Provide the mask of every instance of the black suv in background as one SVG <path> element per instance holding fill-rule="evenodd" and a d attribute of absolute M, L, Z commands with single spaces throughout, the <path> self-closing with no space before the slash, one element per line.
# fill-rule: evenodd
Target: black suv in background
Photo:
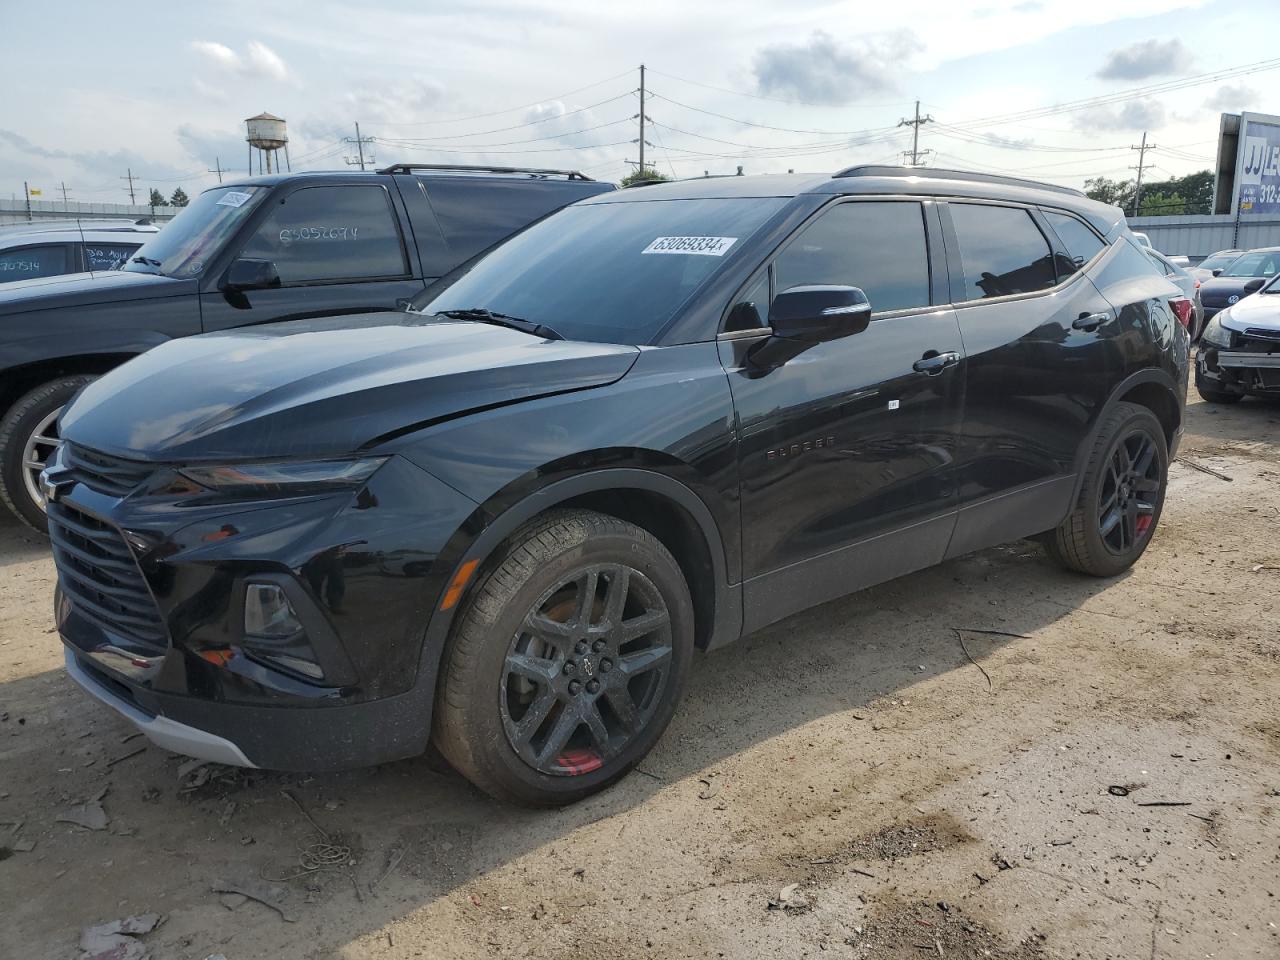
<path fill-rule="evenodd" d="M 63 415 L 64 443 L 44 474 L 59 585 L 55 614 L 72 677 L 164 746 L 222 762 L 305 771 L 363 765 L 419 754 L 433 740 L 459 770 L 492 795 L 533 804 L 569 803 L 617 780 L 653 747 L 674 712 L 695 648 L 716 647 L 812 605 L 992 544 L 1033 536 L 1067 568 L 1104 577 L 1126 570 L 1149 545 L 1162 512 L 1168 463 L 1182 431 L 1191 305 L 1135 243 L 1120 211 L 1068 190 L 1019 180 L 938 170 L 860 167 L 831 176 L 728 177 L 643 186 L 578 202 L 518 234 L 401 312 L 338 317 L 188 338 L 163 345 L 88 386 Z"/>
<path fill-rule="evenodd" d="M 401 164 L 374 173 L 338 172 L 283 174 L 227 183 L 204 192 L 130 258 L 121 272 L 56 276 L 0 285 L 0 497 L 30 526 L 44 530 L 44 505 L 37 478 L 58 440 L 57 415 L 70 398 L 93 377 L 158 344 L 177 337 L 264 322 L 374 310 L 394 310 L 439 277 L 532 222 L 569 203 L 616 188 L 573 172 L 504 168 L 447 167 Z"/>

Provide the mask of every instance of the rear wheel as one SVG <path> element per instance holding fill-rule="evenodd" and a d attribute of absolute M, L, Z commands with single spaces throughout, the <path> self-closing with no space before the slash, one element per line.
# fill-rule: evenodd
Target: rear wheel
<path fill-rule="evenodd" d="M 483 790 L 501 799 L 537 806 L 563 805 L 594 793 L 622 777 L 650 751 L 674 714 L 694 646 L 692 605 L 681 569 L 666 548 L 645 530 L 619 519 L 590 511 L 553 511 L 509 539 L 496 567 L 481 580 L 453 630 L 445 654 L 436 709 L 435 742 L 452 765 Z"/>
<path fill-rule="evenodd" d="M 1148 408 L 1129 403 L 1119 403 L 1103 422 L 1086 469 L 1084 481 L 1074 511 L 1043 539 L 1051 556 L 1070 569 L 1096 576 L 1114 576 L 1129 568 L 1148 547 L 1161 514 L 1167 481 L 1168 463 L 1167 445 L 1162 425 Z"/>
<path fill-rule="evenodd" d="M 30 391 L 16 401 L 0 421 L 0 496 L 13 512 L 29 526 L 41 533 L 46 533 L 45 503 L 39 482 L 39 474 L 60 443 L 57 420 L 64 407 L 79 390 L 95 378 L 91 376 L 70 376 L 46 383 Z"/>

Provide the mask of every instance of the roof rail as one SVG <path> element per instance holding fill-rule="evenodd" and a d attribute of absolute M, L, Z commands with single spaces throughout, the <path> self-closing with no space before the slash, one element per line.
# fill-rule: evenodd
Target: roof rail
<path fill-rule="evenodd" d="M 834 174 L 832 178 L 877 177 L 897 177 L 908 176 L 929 179 L 940 179 L 1002 184 L 1032 188 L 1082 197 L 1087 196 L 1081 191 L 1073 188 L 1027 179 L 1003 175 L 925 167 L 912 167 L 881 165 L 861 165 L 843 169 Z"/>
<path fill-rule="evenodd" d="M 397 163 L 376 171 L 380 174 L 410 174 L 417 171 L 457 171 L 514 174 L 524 174 L 537 177 L 556 176 L 563 176 L 570 180 L 590 181 L 593 179 L 577 171 L 553 169 L 446 164 Z"/>

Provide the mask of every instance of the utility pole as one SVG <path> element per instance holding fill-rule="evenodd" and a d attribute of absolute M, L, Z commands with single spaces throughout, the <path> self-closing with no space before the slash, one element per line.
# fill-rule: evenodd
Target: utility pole
<path fill-rule="evenodd" d="M 119 179 L 124 179 L 128 181 L 131 200 L 131 205 L 136 205 L 136 199 L 134 187 L 134 182 L 137 178 L 134 177 L 131 172 L 131 168 L 127 168 L 128 176 Z"/>
<path fill-rule="evenodd" d="M 920 102 L 918 99 L 915 103 L 915 112 L 914 119 L 903 118 L 897 126 L 911 126 L 913 130 L 912 148 L 910 154 L 910 166 L 919 166 L 920 152 L 918 146 L 918 139 L 920 127 L 924 124 L 934 120 L 931 115 L 920 116 Z"/>
<path fill-rule="evenodd" d="M 645 169 L 645 112 L 646 102 L 645 79 L 645 66 L 642 62 L 640 66 L 640 82 L 639 137 L 639 169 L 642 176 Z"/>
<path fill-rule="evenodd" d="M 207 172 L 215 172 L 217 175 L 219 184 L 222 184 L 222 173 L 220 165 L 220 158 L 215 157 L 215 170 L 207 170 Z"/>
<path fill-rule="evenodd" d="M 1141 145 L 1131 145 L 1130 149 L 1139 151 L 1139 160 L 1136 167 L 1129 167 L 1137 171 L 1134 200 L 1133 199 L 1132 215 L 1137 217 L 1139 208 L 1145 162 L 1145 153 L 1149 150 L 1157 149 L 1156 144 L 1147 144 L 1147 132 L 1144 130 Z"/>
<path fill-rule="evenodd" d="M 66 205 L 68 201 L 68 192 L 64 181 L 60 183 L 60 189 L 63 197 L 64 205 Z"/>
<path fill-rule="evenodd" d="M 354 139 L 350 138 L 344 138 L 344 142 L 349 143 L 356 143 L 358 150 L 358 158 L 345 158 L 348 164 L 359 164 L 361 170 L 365 171 L 365 159 L 363 148 L 364 143 L 374 144 L 374 137 L 363 138 L 360 133 L 358 122 L 354 124 L 356 135 Z"/>
<path fill-rule="evenodd" d="M 24 192 L 27 218 L 30 222 L 32 219 L 31 203 L 30 194 L 30 190 L 28 182 L 24 181 Z"/>

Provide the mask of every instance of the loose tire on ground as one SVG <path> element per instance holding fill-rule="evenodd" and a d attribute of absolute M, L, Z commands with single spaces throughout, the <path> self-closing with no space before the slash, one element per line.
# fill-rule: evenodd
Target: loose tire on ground
<path fill-rule="evenodd" d="M 48 417 L 66 405 L 76 393 L 96 377 L 80 375 L 60 378 L 40 385 L 19 398 L 0 419 L 0 498 L 25 524 L 44 535 L 47 527 L 43 504 L 32 497 L 25 475 L 29 468 L 24 461 L 29 442 L 33 434 Z M 40 445 L 39 451 L 47 457 L 51 450 L 47 445 Z"/>
<path fill-rule="evenodd" d="M 1060 525 L 1042 538 L 1050 556 L 1069 569 L 1099 577 L 1114 576 L 1129 568 L 1145 551 L 1158 525 L 1167 485 L 1168 463 L 1167 443 L 1161 423 L 1148 408 L 1130 403 L 1120 403 L 1104 418 L 1085 469 L 1085 477 L 1074 509 Z M 1115 518 L 1115 509 L 1122 511 L 1118 521 L 1124 529 L 1108 526 Z"/>
<path fill-rule="evenodd" d="M 677 562 L 659 540 L 635 525 L 591 510 L 554 510 L 530 522 L 507 541 L 460 611 L 446 646 L 436 697 L 433 740 L 454 768 L 495 798 L 533 806 L 557 806 L 574 802 L 614 783 L 639 762 L 662 735 L 678 703 L 693 651 L 693 611 L 688 587 Z M 562 747 L 557 746 L 565 728 L 571 731 Z"/>

